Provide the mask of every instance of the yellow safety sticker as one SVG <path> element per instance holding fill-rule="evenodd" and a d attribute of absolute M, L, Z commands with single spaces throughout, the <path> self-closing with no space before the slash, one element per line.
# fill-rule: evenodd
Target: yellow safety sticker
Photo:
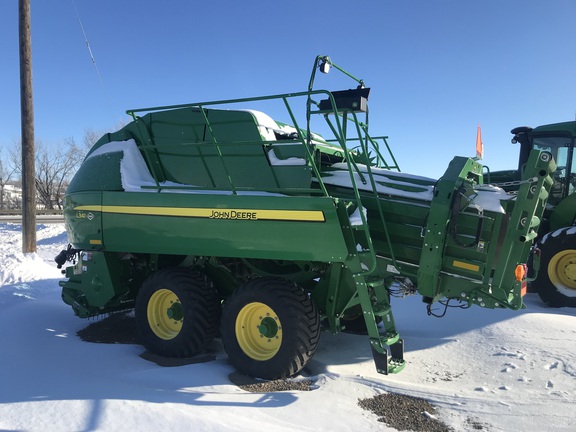
<path fill-rule="evenodd" d="M 454 260 L 453 262 L 453 266 L 455 267 L 464 269 L 477 272 L 480 270 L 480 266 L 473 264 L 468 263 Z"/>

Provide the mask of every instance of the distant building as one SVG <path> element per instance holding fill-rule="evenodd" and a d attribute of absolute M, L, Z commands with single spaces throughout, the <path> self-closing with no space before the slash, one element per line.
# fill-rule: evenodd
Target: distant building
<path fill-rule="evenodd" d="M 13 184 L 4 184 L 0 189 L 0 209 L 16 209 L 21 208 L 22 200 L 22 188 Z"/>

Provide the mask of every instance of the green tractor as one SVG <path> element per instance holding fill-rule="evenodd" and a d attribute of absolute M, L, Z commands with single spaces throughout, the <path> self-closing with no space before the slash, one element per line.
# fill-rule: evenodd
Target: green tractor
<path fill-rule="evenodd" d="M 439 180 L 401 173 L 384 136 L 372 136 L 368 130 L 369 87 L 325 56 L 316 57 L 307 90 L 295 93 L 130 110 L 132 121 L 120 130 L 104 135 L 92 148 L 69 185 L 64 200 L 64 216 L 70 244 L 56 259 L 59 266 L 66 266 L 61 298 L 82 318 L 133 309 L 143 346 L 160 356 L 187 357 L 200 353 L 213 338 L 219 336 L 230 361 L 242 373 L 268 379 L 296 376 L 314 355 L 322 329 L 334 332 L 365 332 L 379 373 L 397 373 L 405 367 L 404 344 L 395 325 L 390 297 L 420 294 L 430 314 L 434 304 L 519 309 L 523 307 L 528 259 L 551 186 L 555 163 L 549 151 L 531 151 L 515 195 L 483 183 L 483 167 L 475 158 L 455 157 Z M 355 81 L 354 88 L 334 91 L 313 89 L 317 70 L 326 74 L 331 67 Z"/>
<path fill-rule="evenodd" d="M 525 127 L 518 127 L 512 130 L 512 143 L 520 145 L 519 163 L 516 170 L 493 172 L 489 174 L 488 181 L 497 185 L 510 192 L 517 191 L 521 183 L 521 175 L 533 150 L 545 151 L 551 154 L 557 163 L 557 168 L 553 177 L 554 182 L 551 188 L 541 224 L 538 230 L 539 238 L 535 251 L 536 276 L 528 285 L 529 292 L 537 292 L 543 301 L 552 307 L 576 307 L 576 157 L 575 153 L 576 121 L 539 126 L 535 128 Z"/>

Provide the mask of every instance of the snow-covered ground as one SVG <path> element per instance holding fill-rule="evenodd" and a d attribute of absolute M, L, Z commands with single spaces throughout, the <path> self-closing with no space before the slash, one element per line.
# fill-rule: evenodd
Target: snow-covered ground
<path fill-rule="evenodd" d="M 58 283 L 61 276 L 52 259 L 67 243 L 62 224 L 38 225 L 38 253 L 21 254 L 21 225 L 0 222 L 0 430 L 49 431 L 127 430 L 142 431 L 373 431 L 392 430 L 377 420 L 377 416 L 359 407 L 358 400 L 389 391 L 427 399 L 438 408 L 437 416 L 456 431 L 481 429 L 488 431 L 576 431 L 576 309 L 548 309 L 531 293 L 526 297 L 527 309 L 517 312 L 473 307 L 467 310 L 453 309 L 442 319 L 427 316 L 419 297 L 393 301 L 398 328 L 405 340 L 408 365 L 399 375 L 383 376 L 375 373 L 367 338 L 363 336 L 322 334 L 319 350 L 302 377 L 315 381 L 312 391 L 290 391 L 270 393 L 250 393 L 236 386 L 229 378 L 234 372 L 218 343 L 216 360 L 176 367 L 161 367 L 140 357 L 144 350 L 141 346 L 125 344 L 96 344 L 82 341 L 76 333 L 92 322 L 75 317 L 71 309 L 61 301 Z"/>

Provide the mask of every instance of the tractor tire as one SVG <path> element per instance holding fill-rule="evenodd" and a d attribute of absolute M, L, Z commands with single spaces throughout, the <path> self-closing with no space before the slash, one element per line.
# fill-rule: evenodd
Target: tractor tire
<path fill-rule="evenodd" d="M 171 357 L 190 357 L 203 351 L 208 343 L 213 340 L 217 333 L 221 311 L 220 301 L 216 291 L 211 282 L 201 273 L 184 268 L 174 267 L 159 270 L 152 274 L 143 284 L 137 296 L 135 308 L 135 317 L 140 336 L 141 342 L 149 351 L 162 356 Z"/>
<path fill-rule="evenodd" d="M 569 227 L 559 229 L 544 236 L 538 246 L 541 254 L 540 259 L 540 268 L 537 278 L 533 283 L 541 299 L 551 307 L 576 307 L 576 227 Z"/>
<path fill-rule="evenodd" d="M 320 332 L 320 321 L 318 312 L 314 303 L 301 287 L 284 279 L 272 277 L 263 277 L 247 283 L 237 289 L 224 303 L 221 326 L 222 343 L 232 365 L 239 371 L 250 376 L 271 380 L 296 376 L 314 355 L 318 344 Z"/>

